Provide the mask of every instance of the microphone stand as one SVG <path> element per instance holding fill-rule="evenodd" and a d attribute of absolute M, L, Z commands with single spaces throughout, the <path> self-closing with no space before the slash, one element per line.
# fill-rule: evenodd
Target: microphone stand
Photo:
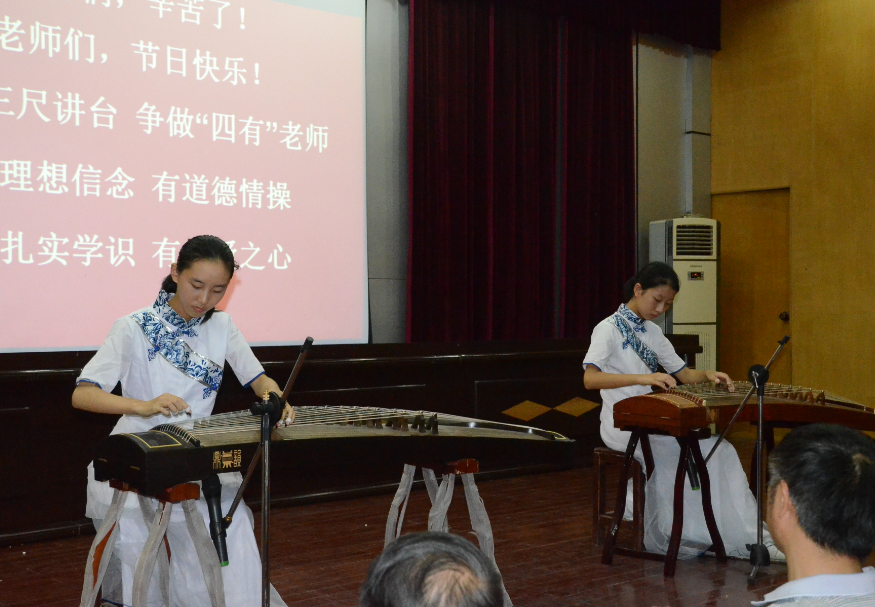
<path fill-rule="evenodd" d="M 755 365 L 750 368 L 748 376 L 752 385 L 731 419 L 720 435 L 705 459 L 706 465 L 746 405 L 754 390 L 756 390 L 758 403 L 756 456 L 757 464 L 756 476 L 757 526 L 757 543 L 745 545 L 750 551 L 749 562 L 754 566 L 748 578 L 748 584 L 753 584 L 760 567 L 770 565 L 770 556 L 767 549 L 763 544 L 763 513 L 762 509 L 763 467 L 762 453 L 763 437 L 763 402 L 766 383 L 769 377 L 769 369 L 783 348 L 789 342 L 790 336 L 785 336 L 778 342 L 778 346 L 766 366 Z"/>
<path fill-rule="evenodd" d="M 761 365 L 753 365 L 749 371 L 749 379 L 757 391 L 758 411 L 757 443 L 756 447 L 757 459 L 757 472 L 756 476 L 757 482 L 756 492 L 757 514 L 757 543 L 752 545 L 745 545 L 750 551 L 749 560 L 753 567 L 747 581 L 749 585 L 754 583 L 758 571 L 761 567 L 770 565 L 770 556 L 768 550 L 763 544 L 763 515 L 762 511 L 763 465 L 762 455 L 763 433 L 763 405 L 765 385 L 769 377 L 769 370 Z"/>
<path fill-rule="evenodd" d="M 752 386 L 742 401 L 731 419 L 720 435 L 712 448 L 704 460 L 706 465 L 711 458 L 719 445 L 723 440 L 745 407 L 756 387 Z M 790 336 L 784 336 L 784 338 L 778 342 L 779 345 L 768 362 L 764 367 L 767 372 L 783 348 L 789 342 Z"/>
<path fill-rule="evenodd" d="M 259 445 L 228 513 L 222 520 L 222 526 L 225 530 L 230 526 L 234 514 L 242 498 L 244 490 L 252 476 L 257 462 L 262 461 L 261 545 L 262 575 L 262 607 L 270 607 L 269 553 L 270 519 L 270 438 L 272 430 L 280 420 L 284 403 L 288 397 L 296 378 L 313 342 L 313 337 L 307 337 L 304 343 L 281 396 L 273 392 L 265 393 L 261 401 L 257 401 L 250 406 L 251 415 L 261 416 L 261 429 Z"/>

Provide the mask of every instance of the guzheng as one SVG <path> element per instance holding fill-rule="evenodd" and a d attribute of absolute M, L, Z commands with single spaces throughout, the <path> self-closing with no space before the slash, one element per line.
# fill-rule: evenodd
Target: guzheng
<path fill-rule="evenodd" d="M 524 459 L 539 463 L 570 464 L 573 458 L 574 441 L 556 433 L 535 428 L 431 412 L 376 408 L 314 406 L 296 408 L 296 423 L 272 431 L 272 451 L 275 457 L 301 462 L 318 462 L 320 455 L 342 451 L 353 463 L 359 455 L 378 453 L 387 463 L 443 463 L 471 457 L 487 464 L 491 460 Z M 94 469 L 96 479 L 121 481 L 144 494 L 153 495 L 177 484 L 199 480 L 214 472 L 235 472 L 247 467 L 260 439 L 260 419 L 247 410 L 161 425 L 147 432 L 110 435 L 95 446 Z"/>
<path fill-rule="evenodd" d="M 683 385 L 671 390 L 657 392 L 625 399 L 616 403 L 614 407 L 615 427 L 624 430 L 640 428 L 664 432 L 674 436 L 686 436 L 690 431 L 713 425 L 720 431 L 727 425 L 751 386 L 749 382 L 735 382 L 735 392 L 730 392 L 725 385 L 711 383 Z M 791 425 L 822 422 L 840 424 L 860 430 L 875 431 L 875 409 L 825 391 L 779 384 L 767 384 L 764 399 L 763 421 Z M 737 421 L 755 422 L 757 415 L 757 399 L 755 391 Z"/>

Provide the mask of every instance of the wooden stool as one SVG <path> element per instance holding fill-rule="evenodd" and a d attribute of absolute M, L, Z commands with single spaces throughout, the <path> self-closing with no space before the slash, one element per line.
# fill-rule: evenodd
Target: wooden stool
<path fill-rule="evenodd" d="M 674 491 L 673 517 L 672 532 L 665 555 L 637 550 L 617 547 L 616 542 L 620 527 L 623 521 L 623 510 L 627 493 L 627 480 L 632 472 L 632 467 L 637 463 L 634 457 L 639 441 L 649 478 L 654 469 L 654 461 L 649 439 L 652 429 L 633 426 L 625 426 L 620 429 L 631 431 L 631 435 L 623 460 L 623 467 L 619 478 L 614 516 L 605 539 L 602 555 L 602 564 L 611 565 L 615 553 L 633 557 L 664 561 L 664 576 L 668 578 L 674 577 L 682 536 L 685 482 L 688 464 L 692 458 L 698 471 L 705 520 L 712 542 L 710 550 L 714 552 L 719 563 L 725 563 L 727 559 L 723 543 L 718 530 L 711 503 L 710 478 L 700 449 L 699 440 L 710 437 L 710 429 L 706 427 L 690 431 L 684 436 L 675 436 L 680 448 Z"/>
<path fill-rule="evenodd" d="M 608 466 L 614 465 L 623 466 L 625 453 L 606 448 L 595 448 L 593 454 L 593 464 L 595 471 L 595 477 L 593 487 L 593 542 L 600 545 L 604 542 L 606 532 L 613 525 L 614 511 L 606 511 L 607 505 L 607 489 L 606 474 Z M 643 538 L 644 492 L 645 477 L 640 464 L 633 459 L 630 472 L 632 476 L 633 488 L 633 498 L 632 541 L 634 550 L 644 551 Z"/>

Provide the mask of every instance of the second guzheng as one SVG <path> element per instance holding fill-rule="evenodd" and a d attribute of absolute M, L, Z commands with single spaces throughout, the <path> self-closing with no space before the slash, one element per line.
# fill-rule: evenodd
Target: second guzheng
<path fill-rule="evenodd" d="M 684 385 L 674 389 L 628 398 L 616 403 L 614 407 L 615 426 L 621 429 L 642 428 L 664 432 L 673 436 L 684 436 L 693 430 L 713 425 L 722 431 L 750 388 L 749 382 L 735 382 L 735 392 L 729 392 L 724 384 L 704 384 Z M 764 421 L 787 425 L 811 423 L 836 423 L 860 430 L 875 431 L 875 409 L 821 390 L 776 384 L 767 384 L 764 399 Z M 738 421 L 756 422 L 757 412 L 755 392 Z"/>
<path fill-rule="evenodd" d="M 343 450 L 353 462 L 358 454 L 379 452 L 388 464 L 421 463 L 441 463 L 466 458 L 477 459 L 484 463 L 510 455 L 539 462 L 569 465 L 573 459 L 574 441 L 556 433 L 525 426 L 499 423 L 439 413 L 378 408 L 317 406 L 295 408 L 297 419 L 293 425 L 273 430 L 272 439 L 276 457 L 302 462 L 318 461 L 320 452 Z M 260 417 L 253 417 L 248 410 L 161 425 L 142 433 L 111 435 L 96 444 L 94 456 L 95 479 L 121 481 L 144 494 L 153 495 L 180 483 L 200 480 L 213 472 L 235 472 L 247 467 L 260 438 Z"/>

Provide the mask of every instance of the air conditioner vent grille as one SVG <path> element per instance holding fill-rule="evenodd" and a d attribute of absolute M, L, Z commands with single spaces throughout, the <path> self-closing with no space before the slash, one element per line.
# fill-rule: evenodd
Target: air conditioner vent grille
<path fill-rule="evenodd" d="M 675 257 L 710 257 L 714 255 L 714 227 L 711 225 L 676 225 Z"/>

